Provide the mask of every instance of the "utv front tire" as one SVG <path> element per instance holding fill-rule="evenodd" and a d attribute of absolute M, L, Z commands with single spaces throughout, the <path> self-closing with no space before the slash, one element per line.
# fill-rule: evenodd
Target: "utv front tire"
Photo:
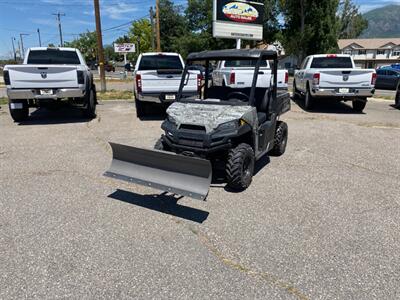
<path fill-rule="evenodd" d="M 274 144 L 274 148 L 270 151 L 270 155 L 275 156 L 280 156 L 284 154 L 286 150 L 287 143 L 288 137 L 288 127 L 286 123 L 278 120 L 275 133 Z"/>
<path fill-rule="evenodd" d="M 233 190 L 242 191 L 246 189 L 250 186 L 254 172 L 255 158 L 254 152 L 252 148 L 247 144 L 240 144 L 235 148 L 229 151 L 227 164 L 226 167 L 227 182 L 227 186 Z"/>
<path fill-rule="evenodd" d="M 164 151 L 169 151 L 170 149 L 167 144 L 162 141 L 162 138 L 158 139 L 154 147 L 155 150 Z"/>
<path fill-rule="evenodd" d="M 354 111 L 362 113 L 365 108 L 367 103 L 366 101 L 354 100 L 352 103 L 353 109 Z"/>
<path fill-rule="evenodd" d="M 14 122 L 21 122 L 27 120 L 29 116 L 29 109 L 27 100 L 23 100 L 14 102 L 15 103 L 22 103 L 23 106 L 22 109 L 12 109 L 11 106 L 11 102 L 9 102 L 9 108 L 10 114 Z"/>

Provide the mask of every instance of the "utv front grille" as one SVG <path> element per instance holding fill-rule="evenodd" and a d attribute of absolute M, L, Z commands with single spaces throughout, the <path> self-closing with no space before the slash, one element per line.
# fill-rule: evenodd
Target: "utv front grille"
<path fill-rule="evenodd" d="M 188 139 L 181 138 L 180 140 L 179 138 L 179 144 L 186 146 L 194 147 L 198 147 L 199 148 L 203 147 L 203 141 L 199 141 Z"/>
<path fill-rule="evenodd" d="M 204 126 L 194 125 L 186 124 L 182 124 L 179 129 L 184 130 L 194 131 L 204 133 L 206 132 L 206 128 Z"/>

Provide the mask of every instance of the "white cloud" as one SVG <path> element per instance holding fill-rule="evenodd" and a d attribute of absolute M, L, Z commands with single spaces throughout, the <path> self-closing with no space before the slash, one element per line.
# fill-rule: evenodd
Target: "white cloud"
<path fill-rule="evenodd" d="M 48 17 L 50 18 L 31 18 L 30 21 L 35 24 L 44 25 L 48 26 L 53 25 L 55 26 L 56 22 L 54 18 Z"/>
<path fill-rule="evenodd" d="M 117 20 L 132 19 L 131 17 L 127 17 L 126 15 L 137 11 L 138 10 L 136 6 L 122 2 L 115 5 L 106 5 L 106 4 L 102 7 L 101 12 L 102 16 L 111 18 L 112 19 Z"/>
<path fill-rule="evenodd" d="M 57 4 L 62 5 L 64 3 L 63 0 L 41 0 L 41 2 L 46 3 L 53 4 Z"/>

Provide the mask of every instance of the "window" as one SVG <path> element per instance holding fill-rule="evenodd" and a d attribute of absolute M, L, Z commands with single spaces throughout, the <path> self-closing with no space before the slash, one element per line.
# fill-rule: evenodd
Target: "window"
<path fill-rule="evenodd" d="M 395 51 L 394 49 L 392 56 L 400 56 L 400 49 L 396 49 Z"/>
<path fill-rule="evenodd" d="M 377 55 L 385 55 L 386 53 L 386 51 L 384 50 L 377 50 Z"/>
<path fill-rule="evenodd" d="M 225 62 L 225 67 L 255 67 L 255 66 L 257 62 L 256 60 L 229 60 Z M 267 61 L 261 61 L 261 67 L 268 67 L 268 65 Z"/>
<path fill-rule="evenodd" d="M 30 64 L 44 64 L 48 65 L 59 64 L 64 65 L 62 64 L 69 65 L 80 65 L 80 61 L 78 56 L 75 51 L 64 51 L 56 49 L 49 49 L 47 50 L 33 50 L 29 52 L 27 63 Z"/>
<path fill-rule="evenodd" d="M 300 69 L 305 69 L 307 66 L 310 58 L 308 56 L 303 62 L 301 65 Z"/>
<path fill-rule="evenodd" d="M 358 50 L 358 55 L 366 55 L 366 50 Z"/>
<path fill-rule="evenodd" d="M 139 70 L 182 70 L 183 68 L 182 63 L 179 57 L 178 56 L 164 55 L 144 55 L 146 56 L 142 56 L 139 67 Z"/>
<path fill-rule="evenodd" d="M 376 71 L 377 75 L 383 76 L 386 75 L 386 70 L 380 69 Z"/>
<path fill-rule="evenodd" d="M 331 69 L 340 68 L 353 68 L 353 66 L 352 61 L 350 57 L 317 57 L 313 59 L 311 66 L 311 68 L 316 68 L 320 69 L 325 68 L 333 68 Z"/>

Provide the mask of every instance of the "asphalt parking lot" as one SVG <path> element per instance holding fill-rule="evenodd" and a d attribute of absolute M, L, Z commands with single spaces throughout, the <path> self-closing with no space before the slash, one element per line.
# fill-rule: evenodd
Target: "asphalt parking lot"
<path fill-rule="evenodd" d="M 151 148 L 160 135 L 161 117 L 140 121 L 135 117 L 134 104 L 126 102 L 109 102 L 98 106 L 98 118 L 89 123 L 72 110 L 51 112 L 37 111 L 27 123 L 13 124 L 4 105 L 0 113 L 0 299 L 112 298 L 231 299 L 400 299 L 400 271 L 400 111 L 393 108 L 388 101 L 370 101 L 364 114 L 355 114 L 347 104 L 326 103 L 309 114 L 293 103 L 292 111 L 282 117 L 289 123 L 289 142 L 286 154 L 278 158 L 265 158 L 260 163 L 252 185 L 246 192 L 234 194 L 224 190 L 224 184 L 213 184 L 206 202 L 162 194 L 158 191 L 109 179 L 102 176 L 111 162 L 111 150 L 106 141 Z"/>

